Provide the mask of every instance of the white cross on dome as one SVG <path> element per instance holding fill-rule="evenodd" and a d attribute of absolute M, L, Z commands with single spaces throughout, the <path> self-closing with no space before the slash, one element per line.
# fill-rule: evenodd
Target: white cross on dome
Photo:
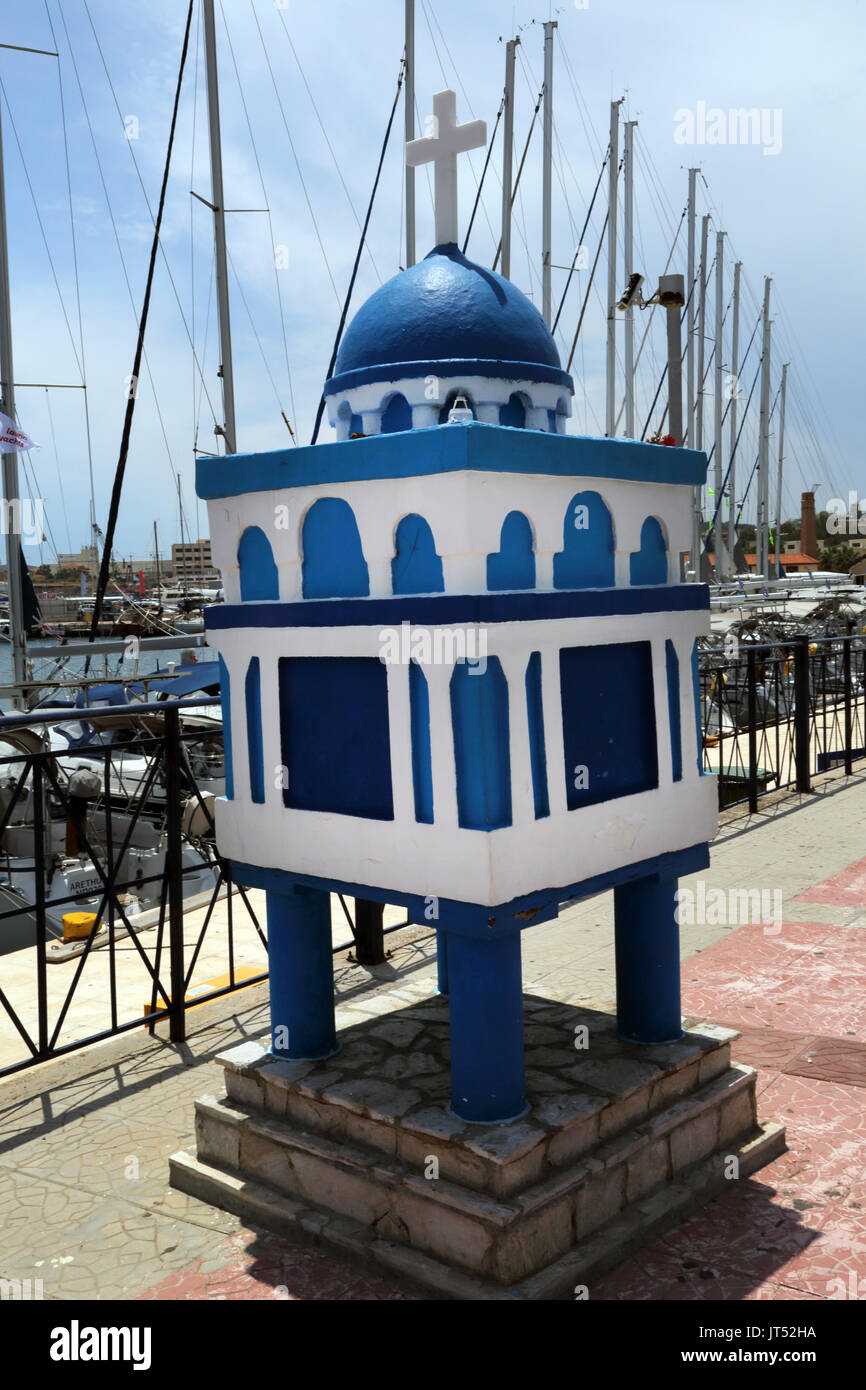
<path fill-rule="evenodd" d="M 433 117 L 434 133 L 408 143 L 406 147 L 406 164 L 415 167 L 433 161 L 435 171 L 435 233 L 437 245 L 458 243 L 457 155 L 487 145 L 487 127 L 485 121 L 477 120 L 458 126 L 456 119 L 456 92 L 444 91 L 433 95 Z"/>

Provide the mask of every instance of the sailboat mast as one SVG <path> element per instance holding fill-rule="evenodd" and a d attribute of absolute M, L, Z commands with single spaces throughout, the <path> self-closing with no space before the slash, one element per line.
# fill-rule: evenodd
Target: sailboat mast
<path fill-rule="evenodd" d="M 551 20 L 544 23 L 544 97 L 543 120 L 543 179 L 542 202 L 542 314 L 549 329 L 552 323 L 552 279 L 551 252 L 552 230 L 552 171 L 553 149 L 553 34 L 559 23 Z"/>
<path fill-rule="evenodd" d="M 154 521 L 155 568 L 156 572 L 156 581 L 158 601 L 158 607 L 161 611 L 162 605 L 161 576 L 160 571 L 160 564 L 157 521 Z"/>
<path fill-rule="evenodd" d="M 181 544 L 180 548 L 182 572 L 182 585 L 184 596 L 187 592 L 187 578 L 186 543 L 184 523 L 184 518 L 182 494 L 182 486 L 180 474 L 177 475 L 177 487 Z"/>
<path fill-rule="evenodd" d="M 722 504 L 722 498 L 724 475 L 722 453 L 722 427 L 723 421 L 722 398 L 723 376 L 724 262 L 724 231 L 717 231 L 716 240 L 715 289 L 714 412 L 714 541 L 717 581 L 726 580 L 731 576 L 727 553 Z"/>
<path fill-rule="evenodd" d="M 633 255 L 633 210 L 634 132 L 637 120 L 625 121 L 624 132 L 623 169 L 624 187 L 624 220 L 623 229 L 624 251 L 624 277 L 627 285 L 634 270 Z M 635 438 L 634 393 L 634 325 L 633 309 L 630 304 L 625 311 L 624 320 L 625 345 L 624 354 L 625 394 L 625 436 L 630 439 Z"/>
<path fill-rule="evenodd" d="M 222 393 L 225 424 L 216 431 L 223 434 L 226 453 L 233 454 L 237 448 L 230 321 L 222 162 L 221 149 L 215 21 L 213 0 L 202 0 L 207 81 L 211 179 L 211 200 L 214 222 L 215 250 L 215 277 L 220 337 Z"/>
<path fill-rule="evenodd" d="M 687 287 L 686 291 L 688 303 L 686 315 L 687 323 L 687 400 L 685 434 L 685 442 L 694 449 L 695 359 L 694 345 L 695 329 L 695 308 L 696 302 L 695 283 L 696 221 L 696 184 L 697 168 L 690 168 L 688 172 L 688 200 Z"/>
<path fill-rule="evenodd" d="M 503 151 L 501 255 L 500 272 L 505 279 L 511 279 L 511 248 L 514 124 L 515 55 L 519 37 L 506 42 L 506 56 L 504 102 L 504 130 Z"/>
<path fill-rule="evenodd" d="M 14 685 L 21 687 L 26 683 L 26 651 L 23 612 L 22 562 L 18 465 L 17 453 L 11 452 L 2 454 L 3 506 L 3 530 L 6 540 L 7 581 L 9 601 L 10 636 Z M 9 268 L 2 133 L 2 111 L 0 111 L 0 389 L 2 393 L 0 408 L 10 419 L 15 420 L 15 405 Z M 23 695 L 17 692 L 13 700 L 17 708 L 23 704 Z"/>
<path fill-rule="evenodd" d="M 686 294 L 687 298 L 686 323 L 687 396 L 684 441 L 690 448 L 694 448 L 695 372 L 695 286 L 696 224 L 696 180 L 698 169 L 694 167 L 688 170 L 688 208 L 687 279 Z M 701 488 L 696 486 L 693 491 L 693 509 L 691 560 L 690 570 L 695 582 L 700 581 L 700 563 L 702 523 L 702 499 Z"/>
<path fill-rule="evenodd" d="M 703 433 L 704 413 L 704 374 L 706 331 L 706 299 L 708 279 L 707 264 L 710 214 L 705 214 L 702 219 L 701 230 L 701 248 L 698 323 L 697 382 L 697 407 L 695 427 L 695 448 L 701 451 L 704 447 Z"/>
<path fill-rule="evenodd" d="M 779 437 L 777 487 L 775 517 L 775 547 L 776 579 L 781 577 L 780 561 L 781 555 L 781 546 L 780 533 L 782 513 L 782 492 L 785 424 L 786 392 L 787 369 L 789 364 L 785 363 L 782 367 L 782 371 L 780 391 L 780 412 Z"/>
<path fill-rule="evenodd" d="M 732 572 L 735 572 L 733 563 L 735 555 L 737 534 L 736 487 L 737 410 L 739 397 L 739 309 L 742 262 L 736 261 L 734 268 L 734 280 L 732 310 L 732 345 L 731 368 L 730 425 L 731 451 L 729 469 L 729 490 L 731 502 L 728 548 L 732 563 Z"/>
<path fill-rule="evenodd" d="M 415 0 L 405 0 L 405 142 L 407 146 L 415 137 Z M 406 242 L 406 269 L 416 264 L 416 202 L 415 167 L 406 163 L 405 172 Z"/>
<path fill-rule="evenodd" d="M 768 508 L 769 436 L 770 408 L 771 330 L 770 317 L 770 300 L 771 278 L 765 278 L 762 320 L 763 320 L 761 374 L 759 452 L 756 530 L 756 577 L 769 578 Z"/>
<path fill-rule="evenodd" d="M 621 99 L 611 103 L 610 122 L 608 209 L 608 256 L 606 374 L 606 436 L 611 438 L 615 435 L 616 421 L 616 350 L 617 254 L 617 196 L 619 149 L 619 112 Z"/>

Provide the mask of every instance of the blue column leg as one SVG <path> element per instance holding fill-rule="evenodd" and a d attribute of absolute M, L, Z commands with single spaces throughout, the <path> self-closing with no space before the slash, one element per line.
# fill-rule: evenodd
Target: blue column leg
<path fill-rule="evenodd" d="M 617 1031 L 622 1039 L 636 1043 L 657 1044 L 672 1041 L 682 1036 L 680 986 L 679 931 L 675 913 L 677 880 L 648 877 L 615 888 L 615 916 Z"/>
<path fill-rule="evenodd" d="M 448 996 L 449 992 L 448 967 L 448 940 L 446 931 L 441 928 L 436 928 L 436 937 L 437 979 L 437 992 L 443 996 Z"/>
<path fill-rule="evenodd" d="M 277 1058 L 314 1059 L 329 1056 L 337 1050 L 335 1025 L 333 965 L 329 893 L 297 886 L 287 892 L 267 891 L 268 948 L 270 981 L 271 1051 Z"/>
<path fill-rule="evenodd" d="M 447 952 L 449 983 L 452 1110 L 461 1118 L 482 1123 L 514 1119 L 526 1110 L 523 1035 L 523 1014 L 520 937 L 518 932 L 493 940 L 477 939 L 447 932 Z"/>

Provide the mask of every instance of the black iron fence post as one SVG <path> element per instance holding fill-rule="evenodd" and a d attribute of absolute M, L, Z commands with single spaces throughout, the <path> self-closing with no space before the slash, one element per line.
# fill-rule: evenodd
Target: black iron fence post
<path fill-rule="evenodd" d="M 807 793 L 811 792 L 811 773 L 810 762 L 811 750 L 810 717 L 809 638 L 805 634 L 795 637 L 794 668 L 794 718 L 796 782 L 798 792 Z"/>
<path fill-rule="evenodd" d="M 181 753 L 179 715 L 177 709 L 167 708 L 165 718 L 165 780 L 167 815 L 166 820 L 166 859 L 165 863 L 168 903 L 171 1011 L 170 1020 L 170 1037 L 173 1042 L 185 1042 L 185 978 L 183 924 L 181 774 Z"/>
<path fill-rule="evenodd" d="M 368 966 L 382 964 L 386 959 L 384 948 L 383 919 L 384 908 L 383 904 L 355 898 L 355 954 L 357 963 Z"/>
<path fill-rule="evenodd" d="M 853 746 L 852 691 L 851 640 L 850 636 L 843 639 L 843 672 L 844 694 L 844 762 L 846 775 L 850 776 L 853 771 Z"/>
<path fill-rule="evenodd" d="M 710 684 L 709 697 L 706 701 L 706 706 L 709 711 L 713 694 L 715 694 L 717 717 L 719 758 L 718 789 L 718 798 L 720 807 L 724 807 L 727 803 L 726 781 L 727 775 L 725 764 L 725 743 L 723 718 L 725 685 L 727 678 L 724 666 L 720 664 L 715 673 L 715 691 Z M 702 753 L 706 752 L 706 728 L 701 733 Z M 729 767 L 733 765 L 735 749 L 732 745 Z"/>
<path fill-rule="evenodd" d="M 757 730 L 756 651 L 750 646 L 747 650 L 747 706 L 748 728 L 748 796 L 750 813 L 756 814 L 758 807 Z"/>
<path fill-rule="evenodd" d="M 35 887 L 34 898 L 36 937 L 38 1044 L 39 1057 L 46 1057 L 49 1051 L 48 1036 L 47 971 L 46 872 L 45 788 L 42 759 L 37 755 L 32 765 L 33 822 Z"/>

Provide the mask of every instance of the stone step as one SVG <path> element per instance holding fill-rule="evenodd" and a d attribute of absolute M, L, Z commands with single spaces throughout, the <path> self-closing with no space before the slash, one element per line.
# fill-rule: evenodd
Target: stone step
<path fill-rule="evenodd" d="M 529 1301 L 571 1299 L 591 1292 L 593 1283 L 644 1245 L 668 1231 L 728 1187 L 731 1158 L 736 1159 L 740 1180 L 750 1176 L 784 1151 L 784 1127 L 774 1123 L 759 1125 L 753 1137 L 704 1159 L 650 1197 L 638 1201 L 535 1274 L 506 1286 L 450 1265 L 419 1250 L 388 1238 L 355 1220 L 290 1197 L 258 1181 L 232 1173 L 181 1151 L 170 1158 L 171 1185 L 203 1201 L 231 1212 L 246 1221 L 277 1232 L 293 1242 L 340 1254 L 368 1272 L 372 1265 L 411 1284 L 427 1296 L 476 1301 Z"/>
<path fill-rule="evenodd" d="M 229 1099 L 240 1108 L 268 1115 L 315 1135 L 360 1146 L 411 1165 L 422 1166 L 428 1155 L 436 1155 L 442 1177 L 498 1199 L 530 1187 L 552 1169 L 566 1168 L 598 1146 L 661 1114 L 729 1070 L 732 1031 L 702 1024 L 674 1044 L 637 1049 L 618 1042 L 612 1032 L 613 1021 L 594 1014 L 606 1026 L 595 1034 L 586 1053 L 548 1043 L 528 1049 L 527 1087 L 531 1110 L 518 1124 L 487 1126 L 462 1122 L 449 1111 L 447 1073 L 428 1078 L 384 1079 L 375 1074 L 357 1075 L 352 1050 L 369 1046 L 365 1036 L 347 1042 L 341 1053 L 320 1063 L 279 1061 L 255 1044 L 244 1044 L 220 1056 Z M 549 1091 L 551 1074 L 561 1089 Z M 565 1008 L 562 1014 L 582 1017 L 578 1011 Z M 390 1027 L 411 1026 L 404 1019 Z"/>
<path fill-rule="evenodd" d="M 395 1150 L 388 1156 L 369 1143 L 305 1129 L 290 1116 L 282 1119 L 236 1102 L 205 1099 L 196 1104 L 198 1161 L 255 1181 L 286 1196 L 361 1223 L 375 1234 L 502 1284 L 530 1277 L 627 1210 L 715 1153 L 724 1155 L 756 1134 L 755 1073 L 751 1068 L 732 1066 L 723 1074 L 616 1135 L 599 1139 L 588 1152 L 558 1166 L 548 1165 L 531 1184 L 504 1197 L 489 1194 L 447 1178 L 425 1176 L 425 1164 L 408 1162 Z M 425 1163 L 428 1173 L 438 1152 L 432 1145 Z"/>

